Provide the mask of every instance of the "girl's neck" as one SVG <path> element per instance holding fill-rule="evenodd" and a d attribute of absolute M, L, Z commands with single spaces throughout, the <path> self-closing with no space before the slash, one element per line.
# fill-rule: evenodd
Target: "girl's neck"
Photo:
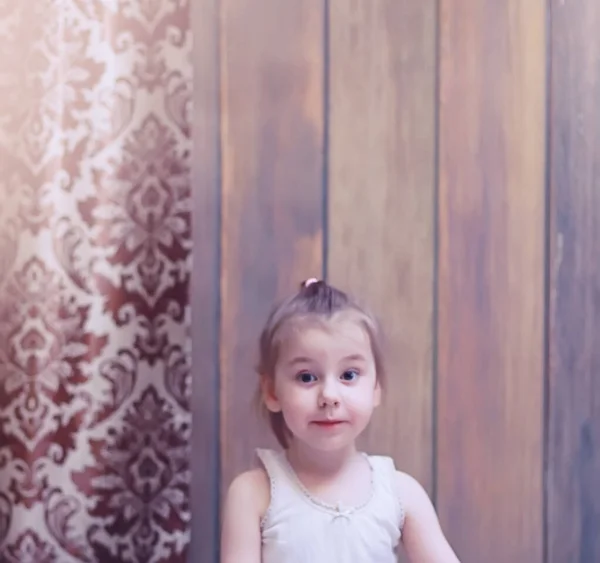
<path fill-rule="evenodd" d="M 290 445 L 286 453 L 288 461 L 296 472 L 300 474 L 310 474 L 324 478 L 332 477 L 338 474 L 358 457 L 358 453 L 354 444 L 343 449 L 332 451 L 328 451 L 316 450 L 301 442 L 294 440 Z"/>

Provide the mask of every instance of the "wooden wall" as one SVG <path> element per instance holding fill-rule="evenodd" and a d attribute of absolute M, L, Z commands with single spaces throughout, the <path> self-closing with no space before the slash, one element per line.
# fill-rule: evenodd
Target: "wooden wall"
<path fill-rule="evenodd" d="M 377 414 L 362 444 L 371 451 L 393 455 L 398 465 L 418 478 L 433 497 L 444 529 L 463 562 L 589 563 L 600 562 L 600 110 L 600 4 L 595 0 L 568 2 L 560 0 L 419 0 L 195 0 L 194 182 L 193 387 L 194 412 L 192 562 L 217 562 L 219 497 L 235 474 L 250 465 L 255 447 L 274 442 L 252 410 L 256 338 L 273 299 L 294 290 L 303 278 L 320 275 L 366 299 L 382 318 L 392 344 L 389 358 L 394 374 L 384 407 Z"/>

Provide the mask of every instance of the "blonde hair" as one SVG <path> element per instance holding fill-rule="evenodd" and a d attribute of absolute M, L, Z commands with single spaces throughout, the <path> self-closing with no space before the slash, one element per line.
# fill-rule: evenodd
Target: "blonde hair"
<path fill-rule="evenodd" d="M 259 357 L 257 369 L 262 384 L 273 384 L 276 366 L 280 350 L 282 329 L 301 319 L 330 319 L 335 315 L 346 312 L 353 313 L 358 323 L 362 325 L 369 338 L 375 365 L 376 375 L 378 383 L 383 386 L 385 379 L 385 368 L 383 358 L 382 334 L 379 326 L 373 315 L 360 306 L 344 292 L 328 284 L 324 281 L 311 279 L 302 283 L 299 291 L 278 304 L 271 312 L 261 333 L 259 340 Z M 263 411 L 267 415 L 270 426 L 279 443 L 284 449 L 288 447 L 290 434 L 281 412 L 272 412 L 267 410 L 262 399 L 261 388 L 259 384 L 257 399 Z"/>

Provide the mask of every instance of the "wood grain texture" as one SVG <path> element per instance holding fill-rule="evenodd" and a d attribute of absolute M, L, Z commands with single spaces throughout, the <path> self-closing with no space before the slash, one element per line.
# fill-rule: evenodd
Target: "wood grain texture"
<path fill-rule="evenodd" d="M 594 0 L 575 3 L 552 1 L 550 121 L 550 201 L 551 281 L 548 458 L 548 563 L 584 563 L 600 560 L 600 205 L 600 123 L 597 106 L 600 99 L 600 35 L 600 4 Z"/>
<path fill-rule="evenodd" d="M 406 2 L 395 0 L 337 0 L 330 2 L 329 143 L 327 270 L 330 281 L 353 293 L 378 314 L 387 333 L 389 376 L 384 404 L 376 413 L 365 437 L 364 446 L 369 451 L 393 456 L 399 466 L 419 479 L 428 490 L 432 489 L 432 319 L 433 311 L 435 144 L 435 90 L 436 10 L 434 1 Z"/>
<path fill-rule="evenodd" d="M 544 354 L 545 82 L 545 1 L 441 0 L 440 9 L 439 252 L 439 350 L 437 498 L 442 524 L 462 561 L 541 563 L 543 555 L 543 387 Z"/>
<path fill-rule="evenodd" d="M 258 379 L 254 371 L 259 333 L 274 300 L 296 290 L 303 279 L 322 275 L 323 161 L 323 67 L 324 5 L 322 1 L 306 3 L 295 0 L 222 0 L 222 49 L 223 191 L 222 242 L 221 418 L 222 490 L 226 489 L 234 475 L 253 464 L 255 447 L 273 444 L 267 424 L 256 417 L 252 402 Z"/>
<path fill-rule="evenodd" d="M 192 163 L 192 197 L 193 261 L 190 287 L 192 358 L 192 380 L 191 403 L 193 422 L 191 446 L 191 542 L 188 561 L 214 563 L 218 560 L 219 419 L 218 414 L 218 346 L 219 275 L 218 259 L 219 237 L 219 132 L 218 25 L 217 0 L 199 0 L 191 7 L 192 31 L 195 38 L 193 50 L 193 101 L 194 107 L 192 127 L 193 154 Z"/>

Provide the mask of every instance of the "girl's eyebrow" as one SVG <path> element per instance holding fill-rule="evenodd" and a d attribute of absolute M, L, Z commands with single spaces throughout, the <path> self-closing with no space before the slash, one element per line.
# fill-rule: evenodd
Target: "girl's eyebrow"
<path fill-rule="evenodd" d="M 308 357 L 302 356 L 298 356 L 289 361 L 287 365 L 293 366 L 299 364 L 313 363 L 315 361 Z M 344 357 L 341 361 L 359 361 L 364 362 L 366 361 L 364 356 L 360 354 L 351 354 Z"/>
<path fill-rule="evenodd" d="M 300 356 L 294 358 L 288 362 L 288 365 L 293 366 L 293 365 L 310 363 L 313 361 L 312 359 L 307 357 Z"/>
<path fill-rule="evenodd" d="M 352 354 L 350 355 L 345 357 L 344 360 L 345 361 L 366 361 L 363 355 L 359 354 Z"/>

